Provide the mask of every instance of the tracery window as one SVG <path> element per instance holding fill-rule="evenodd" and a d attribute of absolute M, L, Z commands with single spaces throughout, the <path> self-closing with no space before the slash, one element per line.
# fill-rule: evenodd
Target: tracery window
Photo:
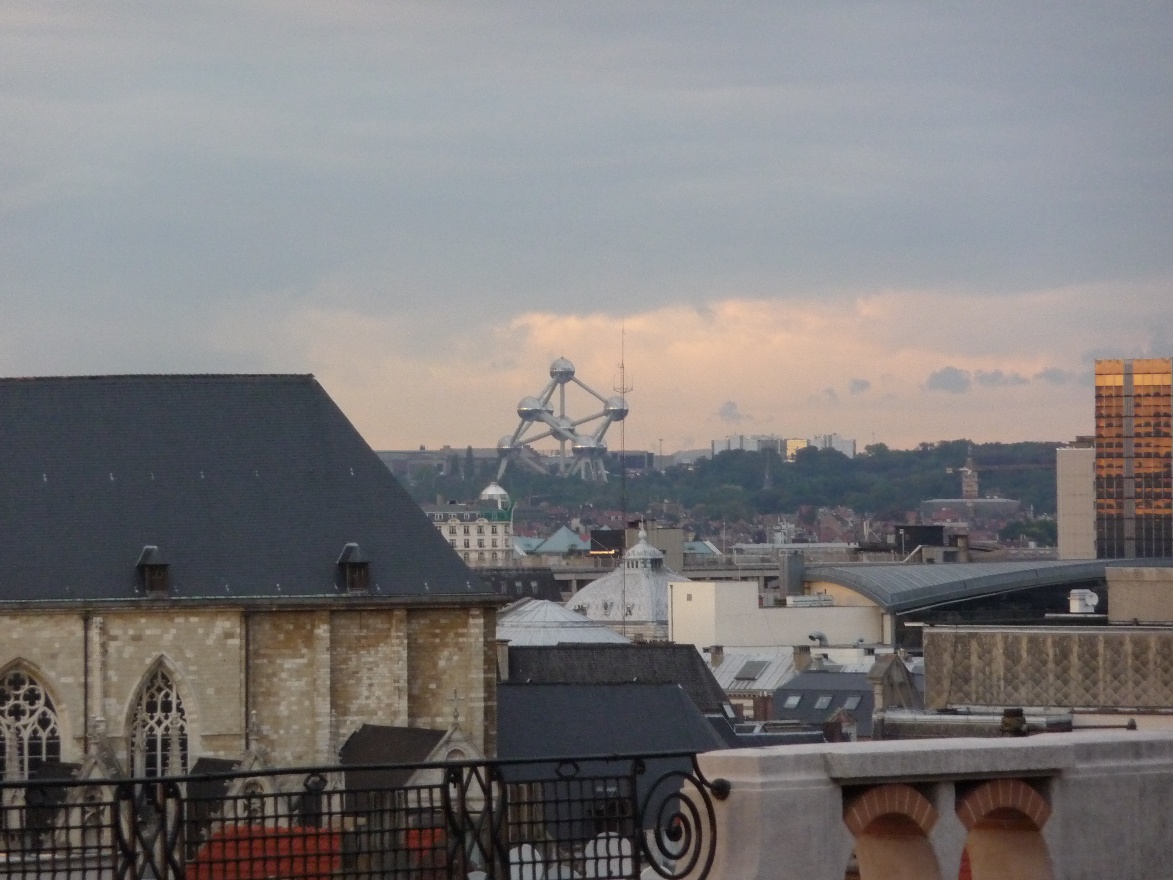
<path fill-rule="evenodd" d="M 188 726 L 183 704 L 177 688 L 165 669 L 160 666 L 153 672 L 141 691 L 132 721 L 132 762 L 136 776 L 153 777 L 185 774 L 188 769 Z"/>
<path fill-rule="evenodd" d="M 44 764 L 59 762 L 61 757 L 61 741 L 57 713 L 43 687 L 28 673 L 20 669 L 11 669 L 0 680 L 0 778 L 24 779 Z"/>

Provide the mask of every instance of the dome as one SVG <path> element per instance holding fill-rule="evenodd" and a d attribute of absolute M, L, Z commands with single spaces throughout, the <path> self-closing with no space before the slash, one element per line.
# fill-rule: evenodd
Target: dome
<path fill-rule="evenodd" d="M 638 540 L 635 546 L 630 548 L 624 555 L 624 561 L 632 568 L 631 564 L 645 559 L 650 564 L 646 567 L 654 567 L 654 560 L 662 564 L 665 554 L 648 543 L 646 530 L 641 527 Z"/>
<path fill-rule="evenodd" d="M 551 363 L 550 370 L 550 377 L 560 384 L 564 384 L 574 378 L 575 372 L 575 368 L 571 361 L 563 357 L 559 357 Z"/>
<path fill-rule="evenodd" d="M 583 614 L 590 619 L 606 623 L 614 628 L 626 625 L 651 629 L 652 638 L 667 638 L 668 612 L 668 584 L 673 581 L 689 580 L 663 565 L 664 553 L 647 543 L 646 533 L 641 529 L 639 542 L 625 553 L 622 565 L 585 586 L 564 603 L 566 608 Z"/>

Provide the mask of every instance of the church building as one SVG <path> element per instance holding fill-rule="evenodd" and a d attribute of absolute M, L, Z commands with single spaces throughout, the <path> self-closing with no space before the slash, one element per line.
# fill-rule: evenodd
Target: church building
<path fill-rule="evenodd" d="M 341 746 L 364 725 L 460 732 L 475 751 L 496 753 L 495 612 L 500 602 L 458 556 L 311 375 L 177 375 L 0 379 L 0 772 L 6 780 L 26 778 L 47 765 L 84 766 L 89 774 L 153 776 L 188 772 L 201 759 L 277 767 L 338 764 Z"/>

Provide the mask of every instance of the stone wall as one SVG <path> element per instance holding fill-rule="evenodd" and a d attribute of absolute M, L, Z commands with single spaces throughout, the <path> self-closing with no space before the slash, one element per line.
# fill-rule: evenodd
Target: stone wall
<path fill-rule="evenodd" d="M 116 760 L 127 766 L 129 746 L 128 727 L 144 680 L 162 664 L 181 695 L 189 729 L 191 762 L 203 756 L 239 759 L 249 747 L 258 749 L 270 766 L 335 763 L 339 746 L 363 723 L 449 729 L 455 715 L 476 746 L 491 756 L 496 740 L 495 610 L 490 606 L 374 606 L 341 610 L 329 603 L 314 606 L 253 608 L 209 603 L 110 608 L 101 611 L 33 609 L 0 613 L 0 671 L 21 666 L 42 684 L 54 705 L 61 730 L 63 762 L 82 762 L 87 743 L 103 732 Z"/>
<path fill-rule="evenodd" d="M 1137 709 L 1173 709 L 1173 629 L 1140 627 L 1040 628 L 989 630 L 943 627 L 932 627 L 924 632 L 927 707 L 937 709 L 951 706 L 1000 706 Z"/>
<path fill-rule="evenodd" d="M 934 741 L 843 743 L 710 752 L 698 757 L 700 768 L 707 778 L 730 782 L 729 798 L 715 802 L 714 861 L 708 877 L 755 880 L 841 880 L 846 875 L 878 880 L 938 880 L 962 876 L 980 880 L 1048 880 L 1052 878 L 1167 878 L 1173 854 L 1168 818 L 1173 809 L 1173 734 L 1095 731 L 992 740 L 956 739 Z M 705 826 L 697 839 L 708 840 Z"/>

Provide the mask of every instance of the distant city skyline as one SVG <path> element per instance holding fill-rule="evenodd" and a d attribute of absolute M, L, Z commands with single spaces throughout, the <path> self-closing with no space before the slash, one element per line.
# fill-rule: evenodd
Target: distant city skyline
<path fill-rule="evenodd" d="M 955 8 L 920 4 L 592 4 L 580 7 L 369 2 L 139 5 L 14 2 L 0 12 L 0 375 L 203 372 L 313 372 L 375 449 L 493 444 L 516 425 L 515 407 L 561 355 L 603 392 L 617 385 L 622 327 L 631 416 L 624 426 L 628 449 L 703 449 L 721 434 L 839 435 L 900 448 L 943 439 L 1060 441 L 1094 432 L 1093 365 L 1097 357 L 1170 357 L 1173 337 L 1173 7 L 1075 2 L 1050 8 L 1002 2 Z"/>

